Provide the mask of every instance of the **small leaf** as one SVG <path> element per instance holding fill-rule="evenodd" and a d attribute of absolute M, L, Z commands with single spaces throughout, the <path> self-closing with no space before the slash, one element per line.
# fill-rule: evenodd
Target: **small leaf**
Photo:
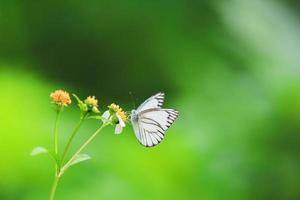
<path fill-rule="evenodd" d="M 30 155 L 33 156 L 35 156 L 41 154 L 48 154 L 53 160 L 57 165 L 60 165 L 60 160 L 58 156 L 52 151 L 50 151 L 47 149 L 43 147 L 36 147 L 31 151 Z"/>
<path fill-rule="evenodd" d="M 79 104 L 83 104 L 83 103 L 76 94 L 73 94 L 73 95 Z"/>
<path fill-rule="evenodd" d="M 91 159 L 91 157 L 89 155 L 85 154 L 79 154 L 71 161 L 73 162 L 70 162 L 68 167 L 69 167 L 78 163 Z"/>
<path fill-rule="evenodd" d="M 42 154 L 49 153 L 49 152 L 46 148 L 42 147 L 36 147 L 31 151 L 30 155 L 33 156 L 40 154 Z"/>

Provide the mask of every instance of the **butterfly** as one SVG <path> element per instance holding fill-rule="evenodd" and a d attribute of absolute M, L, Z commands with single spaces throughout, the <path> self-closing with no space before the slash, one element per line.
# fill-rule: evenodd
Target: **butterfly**
<path fill-rule="evenodd" d="M 145 101 L 135 110 L 131 110 L 131 123 L 132 123 L 135 135 L 141 144 L 147 147 L 151 147 L 157 145 L 164 139 L 165 131 L 171 126 L 178 116 L 178 111 L 171 109 L 167 109 L 160 107 L 163 105 L 165 94 L 160 92 L 152 96 Z"/>

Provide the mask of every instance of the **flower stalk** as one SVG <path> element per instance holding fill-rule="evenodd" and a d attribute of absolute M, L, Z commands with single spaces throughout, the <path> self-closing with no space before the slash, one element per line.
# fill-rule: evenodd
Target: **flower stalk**
<path fill-rule="evenodd" d="M 80 120 L 79 122 L 74 129 L 70 137 L 64 150 L 61 158 L 61 163 L 63 163 L 66 156 L 70 148 L 72 142 L 75 137 L 75 136 L 79 130 L 81 126 L 85 120 L 87 116 L 87 114 L 85 114 Z"/>
<path fill-rule="evenodd" d="M 54 127 L 54 144 L 55 154 L 58 155 L 58 129 L 60 117 L 62 109 L 61 105 L 60 107 L 59 105 L 56 112 L 56 117 Z"/>
<path fill-rule="evenodd" d="M 56 174 L 55 173 L 54 181 L 51 189 L 50 198 L 48 199 L 53 200 L 54 200 L 55 196 L 58 183 L 60 179 L 60 177 Z"/>
<path fill-rule="evenodd" d="M 103 128 L 110 124 L 110 123 L 106 122 L 108 123 L 103 123 L 101 127 L 96 130 L 87 140 L 83 143 L 73 155 L 70 159 L 61 169 L 59 174 L 58 175 L 59 177 L 67 170 L 70 165 L 74 160 L 82 151 L 90 142 L 94 140 L 96 136 L 100 133 Z"/>
<path fill-rule="evenodd" d="M 72 131 L 64 149 L 60 155 L 58 140 L 59 142 L 59 137 L 58 130 L 62 111 L 72 102 L 69 94 L 65 91 L 61 90 L 57 90 L 50 94 L 52 101 L 55 105 L 56 116 L 55 118 L 53 134 L 54 140 L 54 150 L 50 151 L 43 147 L 37 147 L 32 150 L 31 155 L 36 155 L 46 153 L 54 160 L 55 164 L 55 169 L 54 178 L 50 194 L 50 200 L 54 200 L 57 189 L 57 187 L 62 176 L 70 167 L 78 163 L 82 162 L 91 158 L 88 154 L 80 154 L 96 137 L 106 126 L 111 125 L 116 126 L 116 133 L 121 133 L 125 125 L 127 118 L 126 112 L 121 109 L 118 105 L 112 104 L 108 106 L 108 110 L 104 112 L 102 116 L 100 116 L 100 111 L 98 108 L 98 100 L 93 96 L 89 96 L 83 101 L 78 98 L 74 93 L 73 96 L 77 101 L 80 112 L 80 119 Z M 95 119 L 101 121 L 102 125 L 80 146 L 78 148 L 72 156 L 67 160 L 68 154 L 70 150 L 72 144 L 82 125 L 87 119 Z"/>

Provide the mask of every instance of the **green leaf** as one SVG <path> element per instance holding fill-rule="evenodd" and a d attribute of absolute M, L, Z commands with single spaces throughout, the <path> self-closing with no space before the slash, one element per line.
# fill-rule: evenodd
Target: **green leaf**
<path fill-rule="evenodd" d="M 71 166 L 90 159 L 92 158 L 88 155 L 86 154 L 79 154 L 72 160 L 73 161 L 69 163 L 68 167 L 70 167 Z"/>
<path fill-rule="evenodd" d="M 41 154 L 48 154 L 58 166 L 60 162 L 59 160 L 60 160 L 58 156 L 53 152 L 43 147 L 39 146 L 40 147 L 36 147 L 31 151 L 30 155 L 33 156 L 35 156 Z"/>
<path fill-rule="evenodd" d="M 40 147 L 36 147 L 31 151 L 30 155 L 33 156 L 41 154 L 49 153 L 49 152 L 46 148 L 42 147 L 38 146 Z"/>
<path fill-rule="evenodd" d="M 76 94 L 72 94 L 75 98 L 79 104 L 83 104 L 83 100 L 82 102 Z"/>

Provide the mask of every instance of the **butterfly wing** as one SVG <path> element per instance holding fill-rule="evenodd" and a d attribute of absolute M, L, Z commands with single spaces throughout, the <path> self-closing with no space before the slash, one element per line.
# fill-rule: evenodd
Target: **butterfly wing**
<path fill-rule="evenodd" d="M 173 109 L 169 109 L 153 108 L 140 112 L 142 113 L 138 113 L 138 120 L 135 122 L 133 122 L 133 126 L 135 134 L 137 138 L 140 142 L 143 145 L 147 147 L 151 147 L 156 145 L 160 143 L 164 137 L 165 133 L 165 132 L 172 124 L 176 119 L 178 115 L 178 111 L 177 111 Z"/>
<path fill-rule="evenodd" d="M 162 105 L 164 101 L 164 97 L 165 97 L 164 93 L 160 92 L 161 93 L 158 93 L 154 95 L 149 98 L 143 103 L 138 107 L 136 111 L 139 112 L 141 112 L 148 109 L 157 108 L 161 108 Z"/>

